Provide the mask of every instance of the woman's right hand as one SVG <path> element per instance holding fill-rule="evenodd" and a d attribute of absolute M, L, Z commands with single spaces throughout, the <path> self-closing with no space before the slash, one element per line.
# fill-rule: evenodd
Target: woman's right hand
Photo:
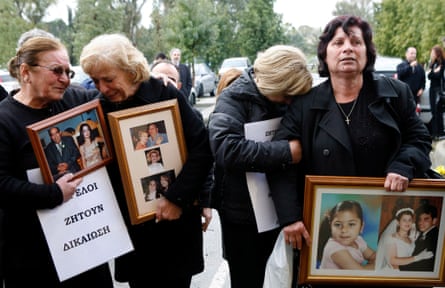
<path fill-rule="evenodd" d="M 303 243 L 302 235 L 308 247 L 309 246 L 311 246 L 312 241 L 310 235 L 307 230 L 303 222 L 302 221 L 298 221 L 294 223 L 283 228 L 286 243 L 291 245 L 295 249 L 301 250 Z"/>
<path fill-rule="evenodd" d="M 58 179 L 56 182 L 63 194 L 63 202 L 70 200 L 73 196 L 75 192 L 78 185 L 82 182 L 82 178 L 77 178 L 73 180 L 73 174 L 71 173 L 67 173 L 67 174 Z"/>

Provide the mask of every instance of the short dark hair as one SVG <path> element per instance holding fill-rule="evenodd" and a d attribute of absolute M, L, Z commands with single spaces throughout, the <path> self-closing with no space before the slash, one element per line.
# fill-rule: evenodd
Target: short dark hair
<path fill-rule="evenodd" d="M 164 60 L 168 59 L 168 58 L 165 53 L 161 52 L 160 52 L 155 56 L 155 60 Z"/>
<path fill-rule="evenodd" d="M 364 70 L 366 72 L 373 72 L 376 58 L 376 49 L 374 44 L 372 40 L 372 31 L 371 27 L 369 23 L 359 17 L 355 16 L 345 15 L 341 15 L 343 16 L 338 16 L 329 22 L 324 29 L 322 35 L 319 37 L 320 41 L 318 45 L 317 51 L 317 55 L 319 63 L 318 71 L 321 77 L 328 77 L 329 75 L 328 67 L 325 61 L 326 56 L 327 52 L 326 52 L 328 44 L 333 38 L 338 27 L 341 27 L 345 33 L 349 34 L 349 28 L 357 26 L 362 32 L 365 43 L 367 50 L 367 63 Z"/>
<path fill-rule="evenodd" d="M 417 208 L 415 213 L 417 218 L 422 214 L 426 214 L 431 215 L 432 219 L 437 218 L 437 208 L 429 203 L 429 201 L 425 199 L 422 199 L 421 201 L 421 205 Z"/>

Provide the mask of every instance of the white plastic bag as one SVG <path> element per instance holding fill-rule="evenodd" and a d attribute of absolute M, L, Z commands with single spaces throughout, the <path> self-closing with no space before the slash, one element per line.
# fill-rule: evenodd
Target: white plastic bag
<path fill-rule="evenodd" d="M 284 232 L 281 231 L 277 239 L 272 252 L 267 262 L 264 281 L 263 288 L 290 288 L 292 284 L 293 258 L 293 249 L 291 245 L 287 245 L 285 242 Z"/>

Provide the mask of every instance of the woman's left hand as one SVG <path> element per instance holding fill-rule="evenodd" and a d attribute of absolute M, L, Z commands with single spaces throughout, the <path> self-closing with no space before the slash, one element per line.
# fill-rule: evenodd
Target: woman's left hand
<path fill-rule="evenodd" d="M 409 183 L 409 179 L 408 178 L 396 173 L 388 173 L 385 180 L 384 184 L 384 188 L 388 191 L 395 192 L 402 192 L 406 191 L 407 188 Z"/>

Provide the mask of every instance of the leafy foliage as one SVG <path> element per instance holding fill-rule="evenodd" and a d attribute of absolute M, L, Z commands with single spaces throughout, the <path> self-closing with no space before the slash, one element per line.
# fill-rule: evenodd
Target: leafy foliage
<path fill-rule="evenodd" d="M 57 20 L 45 23 L 43 20 L 50 5 L 62 0 L 1 0 L 0 8 L 0 66 L 5 67 L 8 60 L 14 55 L 17 40 L 22 33 L 34 27 L 42 28 L 52 33 L 63 41 L 71 54 L 72 65 L 76 65 L 83 46 L 96 36 L 105 33 L 122 33 L 128 36 L 150 61 L 159 52 L 167 53 L 171 48 L 178 47 L 183 51 L 183 61 L 191 63 L 202 60 L 215 70 L 225 57 L 247 56 L 254 62 L 257 52 L 265 49 L 274 44 L 286 44 L 298 46 L 311 60 L 316 53 L 316 49 L 321 31 L 319 27 L 294 27 L 282 22 L 282 16 L 273 11 L 274 0 L 78 0 L 76 10 L 68 9 L 60 13 L 67 13 L 68 22 Z M 430 49 L 434 45 L 440 43 L 445 33 L 445 0 L 426 0 L 422 1 L 410 0 L 347 0 L 337 2 L 333 15 L 352 14 L 360 16 L 372 24 L 378 52 L 383 55 L 402 57 L 407 46 L 417 46 L 418 56 L 422 62 L 428 61 Z M 152 2 L 151 23 L 146 27 L 141 26 L 142 12 Z M 307 11 L 311 13 L 316 17 L 316 11 Z"/>

